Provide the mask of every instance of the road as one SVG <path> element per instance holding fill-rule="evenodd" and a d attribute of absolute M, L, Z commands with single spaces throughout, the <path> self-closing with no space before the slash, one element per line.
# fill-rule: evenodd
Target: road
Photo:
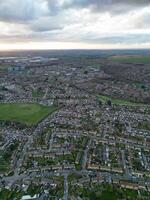
<path fill-rule="evenodd" d="M 124 150 L 121 150 L 122 159 L 123 165 L 124 170 L 126 175 L 129 176 L 130 176 L 129 170 L 126 164 L 125 153 L 124 155 Z"/>
<path fill-rule="evenodd" d="M 15 170 L 14 171 L 15 175 L 17 175 L 19 171 L 19 167 L 20 168 L 25 157 L 28 149 L 31 145 L 33 138 L 33 136 L 29 136 L 28 139 L 28 140 L 24 146 L 24 147 L 20 156 L 19 160 L 17 162 L 17 166 Z"/>
<path fill-rule="evenodd" d="M 62 199 L 67 200 L 68 200 L 68 175 L 67 172 L 64 176 L 64 198 Z"/>
<path fill-rule="evenodd" d="M 45 95 L 44 93 L 43 100 L 46 99 L 49 89 L 50 88 L 46 88 Z"/>
<path fill-rule="evenodd" d="M 52 149 L 52 146 L 54 137 L 54 133 L 52 133 L 51 138 L 49 144 L 49 151 L 53 150 Z"/>
<path fill-rule="evenodd" d="M 88 143 L 85 150 L 84 149 L 84 154 L 82 160 L 82 169 L 84 170 L 86 168 L 87 158 L 88 153 L 90 144 L 91 144 L 91 138 L 88 142 Z"/>

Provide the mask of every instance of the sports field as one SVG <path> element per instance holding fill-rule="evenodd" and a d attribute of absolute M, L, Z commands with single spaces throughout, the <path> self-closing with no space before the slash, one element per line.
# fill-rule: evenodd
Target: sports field
<path fill-rule="evenodd" d="M 16 104 L 0 104 L 0 120 L 13 121 L 22 123 L 28 125 L 34 125 L 36 124 L 46 116 L 49 114 L 54 113 L 52 112 L 56 111 L 56 107 L 52 106 L 50 107 L 37 104 L 18 104 L 14 103 Z"/>

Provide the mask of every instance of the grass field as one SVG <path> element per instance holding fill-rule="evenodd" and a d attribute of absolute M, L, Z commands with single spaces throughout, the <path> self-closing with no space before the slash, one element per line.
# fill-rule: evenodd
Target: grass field
<path fill-rule="evenodd" d="M 0 65 L 0 71 L 6 71 L 8 68 L 8 66 L 2 65 Z"/>
<path fill-rule="evenodd" d="M 13 121 L 22 123 L 28 125 L 34 125 L 38 123 L 41 120 L 47 115 L 53 113 L 55 110 L 56 112 L 56 107 L 52 106 L 51 107 L 39 105 L 40 104 L 0 104 L 0 120 Z"/>
<path fill-rule="evenodd" d="M 133 102 L 126 100 L 113 98 L 108 96 L 100 95 L 98 95 L 98 99 L 102 101 L 104 103 L 105 103 L 110 100 L 111 102 L 112 103 L 117 105 L 121 105 L 134 106 L 145 106 L 143 107 L 147 106 L 150 106 L 150 104 L 139 103 Z"/>
<path fill-rule="evenodd" d="M 41 97 L 45 94 L 43 92 L 36 90 L 32 90 L 32 96 L 36 98 L 37 97 Z"/>
<path fill-rule="evenodd" d="M 150 64 L 150 57 L 148 56 L 139 56 L 135 57 L 137 56 L 134 57 L 130 56 L 132 57 L 128 56 L 122 56 L 122 57 L 120 56 L 116 57 L 118 56 L 114 57 L 111 57 L 111 60 L 117 62 L 122 62 L 135 63 Z"/>

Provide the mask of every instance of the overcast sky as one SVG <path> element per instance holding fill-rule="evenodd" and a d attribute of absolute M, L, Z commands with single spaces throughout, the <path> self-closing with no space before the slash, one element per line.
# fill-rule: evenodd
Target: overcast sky
<path fill-rule="evenodd" d="M 150 0 L 0 0 L 0 49 L 14 49 L 18 48 L 29 49 L 27 48 L 36 49 L 41 49 L 86 48 L 100 49 L 107 48 L 150 48 Z"/>

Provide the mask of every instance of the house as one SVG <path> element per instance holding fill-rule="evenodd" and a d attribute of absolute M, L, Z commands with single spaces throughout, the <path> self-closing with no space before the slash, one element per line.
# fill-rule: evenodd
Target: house
<path fill-rule="evenodd" d="M 35 200 L 39 198 L 39 194 L 35 194 L 33 197 L 29 195 L 25 195 L 20 199 L 23 200 L 30 200 L 34 199 Z"/>

